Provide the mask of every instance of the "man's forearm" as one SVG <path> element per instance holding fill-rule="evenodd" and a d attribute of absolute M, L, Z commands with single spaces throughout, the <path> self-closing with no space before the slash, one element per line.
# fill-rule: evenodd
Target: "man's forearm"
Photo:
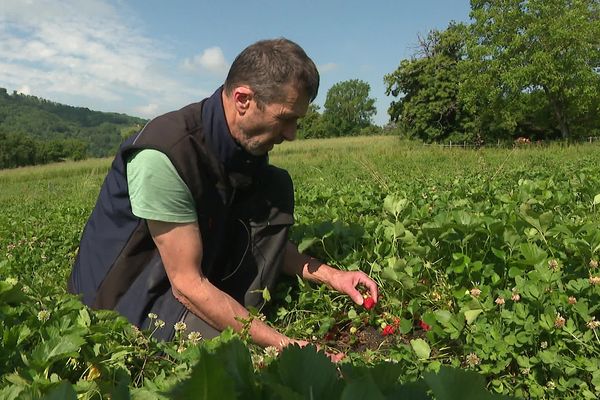
<path fill-rule="evenodd" d="M 362 271 L 342 271 L 321 262 L 309 256 L 305 255 L 299 253 L 296 246 L 289 242 L 287 243 L 284 261 L 284 272 L 291 275 L 298 275 L 304 279 L 323 283 L 338 292 L 348 294 L 356 304 L 362 305 L 364 300 L 364 291 L 361 287 L 366 289 L 372 298 L 377 302 L 377 284 Z"/>
<path fill-rule="evenodd" d="M 245 326 L 241 320 L 249 318 L 249 312 L 234 299 L 213 285 L 201 272 L 198 267 L 202 260 L 202 243 L 201 234 L 197 223 L 179 224 L 148 220 L 148 226 L 159 251 L 167 274 L 171 283 L 174 296 L 194 314 L 218 330 L 230 327 L 239 332 Z M 250 327 L 250 335 L 257 344 L 264 346 L 276 346 L 280 348 L 290 343 L 290 339 L 270 327 L 258 319 L 254 319 Z"/>
<path fill-rule="evenodd" d="M 339 270 L 333 268 L 312 257 L 298 252 L 297 247 L 289 241 L 286 246 L 284 259 L 283 272 L 292 276 L 297 275 L 304 279 L 312 281 L 326 284 L 330 286 Z"/>
<path fill-rule="evenodd" d="M 223 330 L 228 327 L 232 327 L 237 333 L 243 329 L 245 320 L 249 319 L 249 312 L 233 298 L 213 285 L 206 278 L 201 277 L 191 281 L 173 282 L 173 290 L 175 297 L 193 313 L 218 330 Z M 278 332 L 260 320 L 255 318 L 251 323 L 249 332 L 254 342 L 262 346 L 274 346 L 280 349 L 293 342 L 290 338 Z"/>

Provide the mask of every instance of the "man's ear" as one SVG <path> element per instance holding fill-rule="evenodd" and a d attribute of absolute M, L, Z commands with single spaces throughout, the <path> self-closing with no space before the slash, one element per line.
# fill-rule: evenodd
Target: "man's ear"
<path fill-rule="evenodd" d="M 232 91 L 232 95 L 235 105 L 236 111 L 242 115 L 246 113 L 250 106 L 250 104 L 253 99 L 254 95 L 253 91 L 249 88 L 245 86 L 238 86 Z"/>

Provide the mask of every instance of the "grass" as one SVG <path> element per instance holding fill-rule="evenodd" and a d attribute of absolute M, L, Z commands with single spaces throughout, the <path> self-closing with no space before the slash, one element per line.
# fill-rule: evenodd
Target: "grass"
<path fill-rule="evenodd" d="M 339 194 L 359 190 L 363 193 L 377 193 L 383 195 L 390 192 L 402 191 L 404 186 L 416 183 L 422 186 L 424 192 L 435 186 L 451 186 L 455 180 L 501 180 L 509 189 L 516 186 L 521 175 L 526 173 L 530 176 L 537 171 L 541 174 L 549 169 L 560 170 L 565 179 L 581 174 L 588 162 L 596 157 L 600 149 L 600 144 L 590 144 L 567 147 L 559 146 L 472 150 L 427 147 L 390 136 L 380 136 L 296 141 L 282 144 L 271 153 L 270 162 L 288 170 L 295 181 L 298 210 L 313 207 L 305 195 L 319 193 L 329 202 L 340 201 Z M 60 163 L 0 171 L 0 244 L 18 241 L 23 237 L 31 237 L 42 231 L 50 232 L 57 227 L 64 232 L 69 245 L 74 249 L 85 222 L 93 206 L 103 179 L 110 166 L 111 159 L 92 159 L 84 161 Z"/>
<path fill-rule="evenodd" d="M 427 182 L 440 177 L 448 178 L 476 174 L 480 174 L 487 179 L 495 179 L 511 171 L 555 168 L 566 163 L 584 166 L 586 157 L 595 157 L 600 149 L 600 144 L 585 144 L 566 147 L 559 145 L 522 147 L 513 149 L 488 149 L 476 150 L 452 149 L 431 146 L 427 147 L 392 136 L 378 136 L 304 140 L 284 143 L 270 153 L 270 162 L 288 170 L 299 188 L 304 185 L 329 187 L 356 183 L 387 189 L 400 185 L 404 182 L 416 180 Z M 0 204 L 9 203 L 22 196 L 33 199 L 44 199 L 45 195 L 60 192 L 64 201 L 75 198 L 95 197 L 102 181 L 110 166 L 111 159 L 105 158 L 71 162 L 66 162 L 4 170 L 0 170 Z"/>

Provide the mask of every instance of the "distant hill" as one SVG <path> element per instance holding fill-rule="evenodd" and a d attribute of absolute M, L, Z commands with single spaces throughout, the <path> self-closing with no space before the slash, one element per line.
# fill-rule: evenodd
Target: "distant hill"
<path fill-rule="evenodd" d="M 69 106 L 33 96 L 16 93 L 9 94 L 6 89 L 0 87 L 0 168 L 37 164 L 69 158 L 79 159 L 89 157 L 100 157 L 113 155 L 123 138 L 137 131 L 145 124 L 146 120 L 122 114 L 94 111 L 87 108 Z"/>

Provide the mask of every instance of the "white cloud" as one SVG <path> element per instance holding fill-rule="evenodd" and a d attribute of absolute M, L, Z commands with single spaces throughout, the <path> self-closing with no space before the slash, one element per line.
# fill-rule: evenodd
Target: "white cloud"
<path fill-rule="evenodd" d="M 17 90 L 18 93 L 26 95 L 30 95 L 31 93 L 31 89 L 27 86 L 25 85 L 18 89 Z"/>
<path fill-rule="evenodd" d="M 317 68 L 321 74 L 327 73 L 337 69 L 338 67 L 338 65 L 334 63 L 325 63 L 327 64 L 319 65 L 318 64 Z"/>
<path fill-rule="evenodd" d="M 142 110 L 145 114 L 179 108 L 192 99 L 196 100 L 211 92 L 192 87 L 176 76 L 171 75 L 173 70 L 167 66 L 175 62 L 175 57 L 162 49 L 166 46 L 149 38 L 139 30 L 135 15 L 127 12 L 126 2 L 117 2 L 119 9 L 107 0 L 28 0 L 12 1 L 0 0 L 2 9 L 0 16 L 0 86 L 8 88 L 27 88 L 31 94 L 52 100 L 61 99 L 77 99 L 78 104 L 69 104 L 103 108 L 111 111 L 128 112 Z M 198 60 L 207 70 L 214 70 L 225 61 L 219 48 L 217 52 L 209 48 Z M 155 105 L 150 109 L 149 101 Z"/>
<path fill-rule="evenodd" d="M 138 115 L 148 118 L 151 118 L 157 116 L 159 112 L 159 105 L 155 103 L 151 103 L 144 106 L 139 106 L 134 109 Z"/>
<path fill-rule="evenodd" d="M 199 72 L 206 71 L 223 78 L 226 74 L 229 68 L 222 51 L 219 47 L 211 47 L 204 50 L 202 53 L 191 58 L 185 59 L 182 65 L 185 70 L 192 72 Z"/>
<path fill-rule="evenodd" d="M 28 87 L 31 94 L 54 100 L 53 96 L 58 94 L 83 97 L 91 100 L 100 99 L 107 101 L 117 101 L 121 99 L 120 95 L 107 83 L 95 81 L 86 74 L 77 74 L 65 69 L 44 69 L 23 65 L 4 63 L 0 63 L 0 75 L 2 80 L 8 82 L 12 83 L 11 87 Z"/>

